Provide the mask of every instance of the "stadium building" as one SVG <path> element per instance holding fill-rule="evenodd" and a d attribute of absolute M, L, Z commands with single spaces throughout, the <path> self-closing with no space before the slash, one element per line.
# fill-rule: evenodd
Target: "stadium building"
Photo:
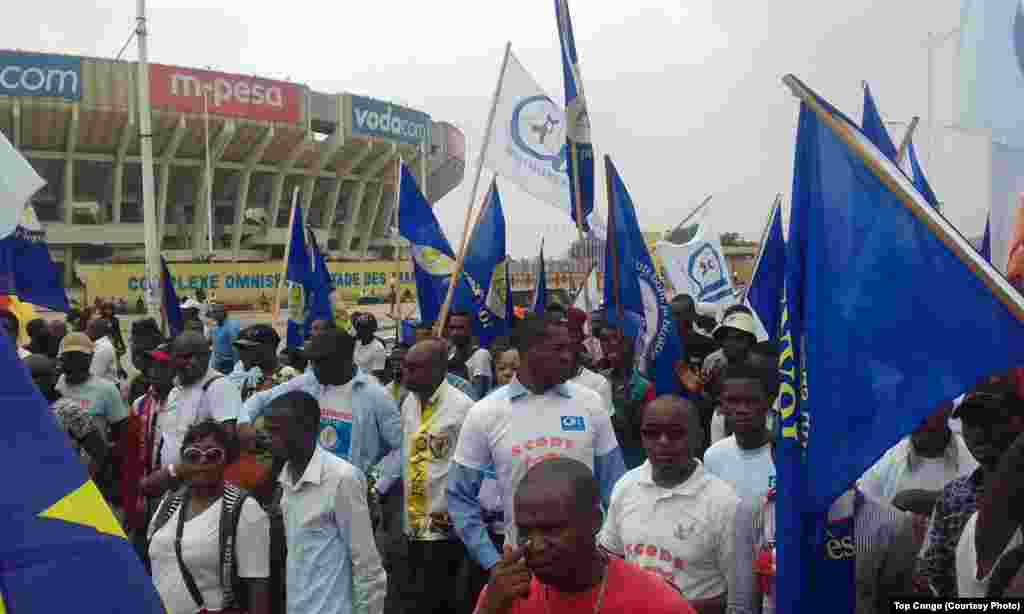
<path fill-rule="evenodd" d="M 465 172 L 465 138 L 460 130 L 421 111 L 360 95 L 317 92 L 302 84 L 151 63 L 149 67 L 156 201 L 162 252 L 170 260 L 262 261 L 282 258 L 292 199 L 296 189 L 306 222 L 333 259 L 364 260 L 393 257 L 394 243 L 389 235 L 395 206 L 397 163 L 404 159 L 433 203 L 458 186 Z M 25 155 L 48 184 L 32 199 L 56 261 L 63 269 L 68 287 L 75 281 L 70 263 L 141 262 L 144 258 L 136 62 L 20 52 L 0 51 L 0 130 Z M 207 151 L 212 172 L 213 253 L 208 246 Z"/>

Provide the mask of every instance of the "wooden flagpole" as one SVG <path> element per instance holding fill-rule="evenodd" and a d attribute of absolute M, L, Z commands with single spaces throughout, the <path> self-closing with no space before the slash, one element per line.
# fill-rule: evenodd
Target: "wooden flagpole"
<path fill-rule="evenodd" d="M 890 161 L 873 146 L 867 138 L 845 120 L 834 115 L 821 104 L 818 95 L 791 73 L 781 79 L 793 94 L 811 109 L 886 187 L 894 193 L 906 209 L 933 232 L 940 241 L 970 269 L 1019 321 L 1024 322 L 1024 299 L 994 267 L 983 259 L 980 255 L 954 227 L 919 195 L 907 177 L 896 168 L 888 168 Z"/>
<path fill-rule="evenodd" d="M 442 337 L 446 321 L 454 295 L 454 291 L 463 270 L 466 246 L 472 230 L 471 226 L 473 210 L 482 171 L 483 163 L 490 140 L 498 100 L 500 95 L 511 50 L 511 42 L 507 42 L 506 47 L 485 130 L 483 144 L 477 162 L 474 181 L 466 213 L 463 229 L 463 233 L 455 265 L 455 269 L 452 274 L 446 298 L 434 328 L 434 337 Z"/>
<path fill-rule="evenodd" d="M 900 167 L 903 163 L 914 133 L 918 125 L 920 117 L 914 115 L 906 131 L 903 139 L 899 147 L 896 163 Z"/>

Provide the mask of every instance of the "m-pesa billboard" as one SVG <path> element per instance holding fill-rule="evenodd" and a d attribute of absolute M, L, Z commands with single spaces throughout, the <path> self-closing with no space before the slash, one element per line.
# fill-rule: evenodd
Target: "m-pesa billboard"
<path fill-rule="evenodd" d="M 166 108 L 187 113 L 202 113 L 204 109 L 203 93 L 207 96 L 210 114 L 259 120 L 298 123 L 302 114 L 302 88 L 294 84 L 245 76 L 156 64 L 150 64 L 151 103 L 156 108 Z"/>

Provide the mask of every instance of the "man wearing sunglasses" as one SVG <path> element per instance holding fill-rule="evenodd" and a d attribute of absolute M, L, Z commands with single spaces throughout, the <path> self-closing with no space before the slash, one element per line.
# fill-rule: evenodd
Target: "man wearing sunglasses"
<path fill-rule="evenodd" d="M 310 339 L 303 352 L 312 365 L 312 370 L 271 389 L 252 395 L 246 402 L 241 412 L 240 423 L 251 424 L 266 411 L 273 400 L 288 392 L 299 390 L 309 393 L 319 401 L 321 412 L 320 447 L 350 462 L 366 474 L 390 451 L 401 448 L 402 426 L 396 402 L 373 376 L 358 369 L 353 362 L 355 338 L 342 330 L 332 329 Z"/>
<path fill-rule="evenodd" d="M 160 455 L 162 465 L 167 468 L 171 476 L 175 475 L 174 464 L 180 461 L 179 454 L 184 436 L 190 427 L 206 420 L 223 423 L 233 427 L 241 410 L 241 400 L 239 388 L 209 366 L 211 353 L 209 343 L 202 334 L 195 332 L 185 332 L 171 343 L 171 359 L 176 376 L 175 386 L 168 396 L 166 406 L 159 418 L 159 428 L 163 437 L 163 443 Z"/>
<path fill-rule="evenodd" d="M 649 403 L 642 411 L 640 435 L 648 460 L 641 466 L 628 472 L 615 484 L 600 541 L 607 550 L 663 577 L 679 588 L 698 614 L 725 613 L 728 583 L 734 568 L 734 518 L 741 499 L 725 481 L 706 472 L 694 453 L 703 438 L 698 411 L 690 401 L 674 395 L 664 395 Z"/>
<path fill-rule="evenodd" d="M 976 512 L 986 478 L 995 471 L 1001 457 L 1010 447 L 1017 436 L 1024 431 L 1024 405 L 1013 382 L 1008 378 L 999 378 L 979 386 L 967 395 L 953 413 L 953 418 L 959 418 L 963 425 L 963 437 L 968 449 L 981 466 L 970 474 L 956 479 L 946 485 L 933 510 L 925 540 L 917 562 L 917 583 L 919 587 L 927 587 L 935 596 L 944 597 L 958 597 L 956 566 L 956 554 L 961 535 L 969 518 Z"/>

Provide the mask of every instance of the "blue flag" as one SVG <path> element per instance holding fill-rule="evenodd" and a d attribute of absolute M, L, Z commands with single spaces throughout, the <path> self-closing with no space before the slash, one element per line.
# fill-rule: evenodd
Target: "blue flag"
<path fill-rule="evenodd" d="M 658 275 L 640 229 L 633 204 L 629 194 L 610 158 L 605 156 L 606 176 L 608 183 L 609 220 L 605 252 L 605 272 L 604 299 L 609 323 L 622 329 L 626 335 L 636 340 L 638 367 L 643 375 L 654 382 L 657 394 L 675 393 L 682 394 L 683 389 L 675 371 L 676 364 L 683 359 L 683 352 L 675 321 L 670 311 L 663 283 Z"/>
<path fill-rule="evenodd" d="M 863 83 L 864 93 L 862 120 L 863 132 L 879 150 L 891 160 L 895 162 L 898 157 L 898 151 L 890 137 L 873 98 L 868 83 Z"/>
<path fill-rule="evenodd" d="M 474 314 L 474 332 L 478 339 L 481 347 L 488 348 L 496 338 L 509 334 L 512 305 L 507 273 L 506 225 L 496 181 L 493 180 L 467 249 L 464 261 L 464 279 L 471 289 L 471 293 L 461 293 L 473 301 L 467 310 Z"/>
<path fill-rule="evenodd" d="M 569 181 L 571 218 L 586 231 L 590 229 L 588 219 L 594 207 L 594 164 L 589 117 L 583 88 L 570 15 L 567 0 L 555 0 L 556 19 L 559 33 L 563 71 L 566 112 L 566 122 L 567 170 Z M 577 202 L 582 213 L 583 219 L 577 219 Z"/>
<path fill-rule="evenodd" d="M 909 161 L 912 176 L 911 178 L 915 187 L 930 205 L 938 210 L 939 206 L 939 202 L 926 177 L 921 166 L 912 139 L 908 146 L 907 154 Z"/>
<path fill-rule="evenodd" d="M 334 311 L 331 296 L 335 289 L 326 260 L 320 249 L 314 233 L 310 229 L 308 236 L 311 254 L 311 262 L 313 269 L 307 287 L 307 298 L 306 315 L 303 334 L 309 336 L 313 321 L 322 320 L 333 321 Z"/>
<path fill-rule="evenodd" d="M 33 206 L 30 204 L 24 208 L 21 221 L 12 233 L 0 240 L 0 294 L 17 296 L 21 301 L 50 308 L 55 311 L 66 312 L 70 309 L 59 271 L 52 261 L 43 228 L 36 217 Z"/>
<path fill-rule="evenodd" d="M 546 269 L 543 248 L 543 240 L 542 238 L 538 263 L 538 269 L 531 308 L 534 313 L 542 314 L 546 311 L 547 301 Z"/>
<path fill-rule="evenodd" d="M 786 248 L 783 234 L 781 208 L 781 198 L 777 198 L 773 206 L 746 296 L 747 302 L 758 317 L 770 340 L 778 341 L 785 276 L 785 252 Z"/>
<path fill-rule="evenodd" d="M 400 330 L 398 338 L 398 342 L 412 346 L 415 342 L 416 336 L 416 326 L 420 324 L 420 321 L 410 320 L 401 320 Z"/>
<path fill-rule="evenodd" d="M 420 192 L 414 177 L 402 163 L 399 199 L 399 233 L 411 243 L 417 294 L 421 321 L 429 323 L 436 323 L 445 299 L 455 263 L 455 255 L 430 205 Z"/>
<path fill-rule="evenodd" d="M 291 232 L 287 254 L 285 283 L 289 283 L 286 347 L 295 348 L 303 346 L 305 337 L 306 305 L 307 288 L 313 275 L 311 255 L 306 245 L 302 209 L 297 203 L 292 212 Z"/>
<path fill-rule="evenodd" d="M 0 496 L 0 611 L 9 614 L 30 614 L 54 612 L 163 614 L 164 610 L 157 592 L 115 517 L 69 443 L 67 433 L 59 429 L 51 409 L 33 383 L 26 368 L 16 356 L 14 344 L 0 338 L 0 368 L 5 374 L 0 385 L 0 401 L 6 409 L 5 427 L 0 434 L 0 460 L 6 468 Z"/>
<path fill-rule="evenodd" d="M 786 81 L 803 98 L 797 135 L 792 210 L 786 257 L 786 300 L 781 337 L 780 376 L 781 439 L 776 459 L 778 480 L 777 534 L 779 542 L 777 612 L 832 612 L 840 602 L 853 613 L 855 598 L 845 600 L 846 583 L 829 582 L 824 546 L 824 519 L 831 504 L 890 447 L 913 430 L 941 404 L 970 389 L 987 376 L 1006 372 L 1024 361 L 1024 300 L 915 189 L 909 179 L 846 117 L 790 76 Z M 809 440 L 804 449 L 797 436 L 801 419 L 810 423 Z M 935 302 L 931 288 L 954 288 L 945 301 Z"/>
<path fill-rule="evenodd" d="M 166 325 L 167 330 L 172 338 L 181 334 L 184 329 L 184 319 L 179 301 L 174 286 L 174 280 L 170 273 L 165 259 L 161 255 L 162 280 L 161 278 L 162 301 L 162 312 Z"/>

